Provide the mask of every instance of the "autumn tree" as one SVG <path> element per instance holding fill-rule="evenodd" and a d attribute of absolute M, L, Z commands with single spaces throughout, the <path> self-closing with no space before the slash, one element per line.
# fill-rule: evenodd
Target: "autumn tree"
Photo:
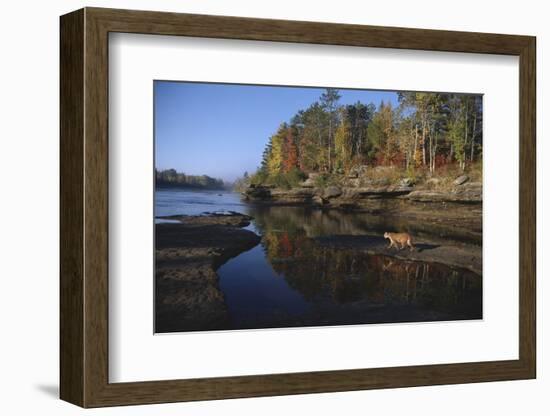
<path fill-rule="evenodd" d="M 352 158 L 353 146 L 353 138 L 349 119 L 343 115 L 339 124 L 336 129 L 334 139 L 334 150 L 335 160 L 334 167 L 336 171 L 341 173 L 349 171 Z"/>
<path fill-rule="evenodd" d="M 284 155 L 284 143 L 286 134 L 288 127 L 287 123 L 282 123 L 279 128 L 276 134 L 270 138 L 270 150 L 266 160 L 267 167 L 267 171 L 269 175 L 275 175 L 281 172 L 283 167 Z"/>
<path fill-rule="evenodd" d="M 282 164 L 283 164 L 283 172 L 287 173 L 294 169 L 298 169 L 298 151 L 295 140 L 295 137 L 293 133 L 293 128 L 290 126 L 288 126 L 286 132 L 284 144 L 283 149 L 283 154 L 284 156 Z"/>
<path fill-rule="evenodd" d="M 315 172 L 327 175 L 348 173 L 353 166 L 365 164 L 373 166 L 390 165 L 407 169 L 421 169 L 433 174 L 439 166 L 450 163 L 458 165 L 462 170 L 482 156 L 482 96 L 476 95 L 443 93 L 401 92 L 397 94 L 397 107 L 390 102 L 381 102 L 378 108 L 372 103 L 339 104 L 341 97 L 339 90 L 326 89 L 318 100 L 305 109 L 299 111 L 290 119 L 290 123 L 282 123 L 266 145 L 259 170 L 251 177 L 252 182 L 261 183 L 268 181 L 275 183 L 295 184 L 303 174 Z"/>

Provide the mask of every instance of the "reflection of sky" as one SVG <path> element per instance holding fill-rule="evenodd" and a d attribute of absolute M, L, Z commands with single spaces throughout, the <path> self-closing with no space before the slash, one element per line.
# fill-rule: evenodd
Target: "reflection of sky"
<path fill-rule="evenodd" d="M 210 212 L 227 212 L 232 211 L 247 214 L 247 207 L 240 199 L 239 194 L 225 191 L 195 191 L 180 189 L 171 189 L 167 190 L 159 189 L 155 189 L 155 217 L 178 215 L 198 215 Z"/>
<path fill-rule="evenodd" d="M 277 129 L 282 122 L 288 122 L 297 111 L 308 107 L 318 99 L 325 89 L 317 88 L 278 87 L 155 81 L 155 137 L 156 165 L 157 169 L 173 168 L 184 173 L 198 175 L 206 174 L 210 176 L 230 181 L 242 175 L 244 171 L 254 172 L 260 163 L 263 151 L 268 139 Z M 365 104 L 374 103 L 377 107 L 382 100 L 397 105 L 397 96 L 396 92 L 340 89 L 340 104 L 350 104 L 360 101 Z"/>

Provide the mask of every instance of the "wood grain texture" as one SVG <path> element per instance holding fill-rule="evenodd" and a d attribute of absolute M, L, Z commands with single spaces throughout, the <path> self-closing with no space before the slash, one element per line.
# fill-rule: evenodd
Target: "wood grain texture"
<path fill-rule="evenodd" d="M 490 34 L 272 20 L 108 9 L 87 8 L 61 17 L 61 32 L 61 398 L 84 407 L 90 407 L 310 393 L 534 378 L 536 373 L 535 292 L 535 104 L 535 39 L 531 37 Z M 520 57 L 520 267 L 519 274 L 520 296 L 520 339 L 518 360 L 334 371 L 126 383 L 108 383 L 108 70 L 108 32 L 117 32 L 354 46 L 515 55 Z"/>
<path fill-rule="evenodd" d="M 108 379 L 108 199 L 108 33 L 99 26 L 100 22 L 92 17 L 86 12 L 85 29 L 85 41 L 86 49 L 84 53 L 86 65 L 84 69 L 85 87 L 85 108 L 84 151 L 85 165 L 84 182 L 85 186 L 84 209 L 85 254 L 84 258 L 85 318 L 84 326 L 86 335 L 85 350 L 86 371 L 85 376 L 85 407 L 96 401 Z"/>
<path fill-rule="evenodd" d="M 520 216 L 520 247 L 519 270 L 520 285 L 519 290 L 520 317 L 519 321 L 520 353 L 520 359 L 529 370 L 532 377 L 536 378 L 536 40 L 532 37 L 520 54 L 520 106 L 519 110 L 520 118 L 519 144 L 520 164 L 520 184 L 519 188 L 520 202 L 519 212 Z"/>
<path fill-rule="evenodd" d="M 85 10 L 99 21 L 104 29 L 113 32 L 137 33 L 199 37 L 286 42 L 408 49 L 497 54 L 518 54 L 528 43 L 530 37 L 495 34 L 373 26 L 265 19 L 158 12 L 91 8 Z"/>
<path fill-rule="evenodd" d="M 84 161 L 83 155 L 84 111 L 84 11 L 78 11 L 61 19 L 60 54 L 60 398 L 82 406 L 84 404 L 83 379 L 85 372 L 83 356 L 84 346 L 84 320 L 83 307 L 84 301 L 83 278 L 84 231 L 83 226 L 83 202 L 84 190 L 83 183 Z"/>

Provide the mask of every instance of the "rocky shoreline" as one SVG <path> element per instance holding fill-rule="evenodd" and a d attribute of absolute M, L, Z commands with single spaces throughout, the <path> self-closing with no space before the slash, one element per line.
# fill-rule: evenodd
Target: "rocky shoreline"
<path fill-rule="evenodd" d="M 198 216 L 172 216 L 159 218 L 175 222 L 160 223 L 155 225 L 155 276 L 156 280 L 155 293 L 155 332 L 168 332 L 215 329 L 225 328 L 228 324 L 228 315 L 223 294 L 219 288 L 216 270 L 229 259 L 257 245 L 260 241 L 260 237 L 251 231 L 240 228 L 250 224 L 251 217 L 236 213 L 228 214 L 210 214 Z"/>
<path fill-rule="evenodd" d="M 260 243 L 261 237 L 243 228 L 251 223 L 252 217 L 234 212 L 224 213 L 209 213 L 197 216 L 179 215 L 157 218 L 165 222 L 155 224 L 155 312 L 155 332 L 171 332 L 228 329 L 231 325 L 224 294 L 220 289 L 217 269 L 226 262 Z M 439 264 L 458 269 L 468 270 L 480 276 L 482 272 L 482 252 L 477 234 L 473 231 L 464 230 L 467 242 L 445 237 L 438 238 L 431 223 L 429 232 L 422 232 L 422 226 L 426 210 L 422 207 L 425 202 L 417 202 L 402 224 L 415 224 L 416 229 L 411 229 L 415 246 L 413 251 L 388 248 L 388 241 L 381 237 L 390 224 L 396 226 L 397 217 L 360 214 L 365 221 L 358 229 L 341 234 L 334 232 L 308 237 L 316 246 L 345 251 L 353 255 L 365 254 L 393 258 L 398 265 L 400 261 L 420 262 L 427 264 Z M 451 216 L 455 225 L 461 221 L 463 225 L 472 225 L 470 219 L 463 219 L 450 207 L 443 222 L 449 222 Z M 436 225 L 435 230 L 442 229 L 442 235 L 454 231 L 445 224 Z M 316 209 L 310 214 L 321 213 L 331 216 L 338 212 Z M 410 220 L 415 211 L 421 221 Z M 470 238 L 479 243 L 471 243 Z"/>
<path fill-rule="evenodd" d="M 383 203 L 390 201 L 398 201 L 405 204 L 418 202 L 437 203 L 459 203 L 469 205 L 482 204 L 482 184 L 478 182 L 464 182 L 454 185 L 450 190 L 441 190 L 426 188 L 417 188 L 412 184 L 405 182 L 397 184 L 384 185 L 373 181 L 370 185 L 356 187 L 332 185 L 324 187 L 303 186 L 290 189 L 282 189 L 267 185 L 250 185 L 242 194 L 245 200 L 255 203 L 262 203 L 279 205 L 308 204 L 319 206 L 354 208 L 372 212 L 383 207 Z"/>
<path fill-rule="evenodd" d="M 480 247 L 467 244 L 447 244 L 441 243 L 431 240 L 422 239 L 414 243 L 414 250 L 404 249 L 388 248 L 388 242 L 382 236 L 364 235 L 359 236 L 343 235 L 317 237 L 315 240 L 322 246 L 338 249 L 356 250 L 360 252 L 372 255 L 382 255 L 396 258 L 396 259 L 430 263 L 438 263 L 447 266 L 469 270 L 478 275 L 482 275 L 482 259 Z"/>
<path fill-rule="evenodd" d="M 338 185 L 316 186 L 314 180 L 310 177 L 297 188 L 283 189 L 267 185 L 250 186 L 242 192 L 242 198 L 251 204 L 289 206 L 308 206 L 325 209 L 339 209 L 387 217 L 400 218 L 441 227 L 472 241 L 481 242 L 482 222 L 482 182 L 471 182 L 468 176 L 462 175 L 445 187 L 438 186 L 439 179 L 435 178 L 417 186 L 412 179 L 403 178 L 396 183 L 388 183 L 387 179 L 367 180 L 360 177 L 343 179 Z"/>

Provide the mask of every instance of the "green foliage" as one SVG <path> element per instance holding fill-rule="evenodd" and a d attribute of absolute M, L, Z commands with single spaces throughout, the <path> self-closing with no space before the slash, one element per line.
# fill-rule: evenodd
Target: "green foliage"
<path fill-rule="evenodd" d="M 255 185 L 261 185 L 266 183 L 268 178 L 268 176 L 267 171 L 259 169 L 255 174 L 251 176 L 250 180 L 250 184 Z"/>
<path fill-rule="evenodd" d="M 352 160 L 351 155 L 352 149 L 351 136 L 349 131 L 350 127 L 349 121 L 344 118 L 335 131 L 334 141 L 335 164 L 334 166 L 336 171 L 339 172 L 349 171 Z"/>
<path fill-rule="evenodd" d="M 319 181 L 333 180 L 334 175 L 348 174 L 354 167 L 365 165 L 370 167 L 391 166 L 405 171 L 410 175 L 427 172 L 431 174 L 449 164 L 457 164 L 462 172 L 482 158 L 482 107 L 481 96 L 434 93 L 404 92 L 398 94 L 399 106 L 395 108 L 389 103 L 381 102 L 378 108 L 372 103 L 339 104 L 340 95 L 338 90 L 328 88 L 320 98 L 306 109 L 298 111 L 290 120 L 290 124 L 282 123 L 266 145 L 259 171 L 252 175 L 250 182 L 259 184 L 268 183 L 283 187 L 294 186 L 289 174 L 294 170 L 307 173 L 321 173 Z"/>
<path fill-rule="evenodd" d="M 242 177 L 237 179 L 234 183 L 233 186 L 233 190 L 237 192 L 243 192 L 247 188 L 250 186 L 252 178 L 249 176 L 248 172 L 245 171 Z"/>
<path fill-rule="evenodd" d="M 273 185 L 279 188 L 290 189 L 296 187 L 298 187 L 301 182 L 305 180 L 306 175 L 297 168 L 294 168 L 288 172 L 281 172 L 268 176 L 266 180 L 267 184 Z"/>
<path fill-rule="evenodd" d="M 316 177 L 314 181 L 316 187 L 320 188 L 324 188 L 328 186 L 334 185 L 338 185 L 339 183 L 339 179 L 340 179 L 339 175 L 324 173 L 326 174 L 321 174 Z"/>
<path fill-rule="evenodd" d="M 174 169 L 169 169 L 160 171 L 155 170 L 155 182 L 156 186 L 166 186 L 190 188 L 203 189 L 224 189 L 224 184 L 223 180 L 210 177 L 206 175 L 187 175 L 184 173 L 179 173 Z"/>
<path fill-rule="evenodd" d="M 411 165 L 407 167 L 405 171 L 406 175 L 406 177 L 412 179 L 413 183 L 418 183 L 420 178 L 419 171 L 418 169 L 414 167 L 415 166 L 411 164 Z"/>

